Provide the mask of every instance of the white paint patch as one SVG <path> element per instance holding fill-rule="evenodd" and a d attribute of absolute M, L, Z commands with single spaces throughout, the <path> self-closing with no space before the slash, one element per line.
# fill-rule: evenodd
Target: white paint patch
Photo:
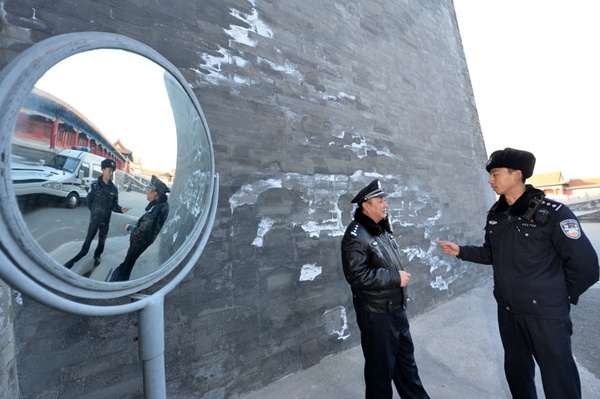
<path fill-rule="evenodd" d="M 344 229 L 342 222 L 342 213 L 338 206 L 339 197 L 347 193 L 348 176 L 342 175 L 305 175 L 294 173 L 287 173 L 280 179 L 261 180 L 241 187 L 229 200 L 232 215 L 237 207 L 247 204 L 253 205 L 261 193 L 273 188 L 290 188 L 304 187 L 307 192 L 301 196 L 308 203 L 308 211 L 309 219 L 306 214 L 291 215 L 291 224 L 295 226 L 299 225 L 311 237 L 319 237 L 322 232 L 334 237 L 343 235 Z M 330 218 L 323 220 L 310 219 L 310 215 L 325 213 L 329 213 Z"/>
<path fill-rule="evenodd" d="M 329 335 L 337 335 L 339 340 L 345 340 L 351 335 L 348 331 L 348 323 L 347 319 L 346 310 L 344 306 L 340 306 L 335 308 L 324 311 L 324 319 L 326 326 L 326 330 Z"/>
<path fill-rule="evenodd" d="M 253 245 L 257 247 L 262 247 L 263 245 L 263 239 L 266 233 L 270 230 L 274 223 L 274 220 L 273 220 L 269 218 L 262 218 L 261 222 L 260 222 L 258 227 L 257 236 L 254 240 L 252 244 Z"/>
<path fill-rule="evenodd" d="M 288 75 L 293 76 L 300 79 L 302 76 L 297 69 L 296 65 L 286 60 L 283 65 L 280 65 L 261 57 L 257 57 L 258 62 L 266 64 L 272 69 L 279 72 L 282 72 Z"/>
<path fill-rule="evenodd" d="M 256 8 L 256 0 L 249 0 L 252 8 L 250 13 L 245 13 L 234 8 L 230 8 L 230 15 L 241 21 L 240 25 L 231 24 L 228 28 L 222 30 L 230 37 L 229 44 L 229 48 L 220 47 L 217 51 L 217 56 L 205 53 L 200 55 L 205 64 L 191 70 L 202 76 L 202 81 L 206 81 L 213 84 L 218 84 L 222 81 L 227 81 L 242 85 L 248 86 L 254 83 L 251 79 L 236 73 L 234 69 L 226 66 L 233 66 L 237 68 L 244 68 L 248 66 L 249 62 L 238 55 L 240 52 L 233 49 L 235 42 L 247 46 L 254 47 L 258 46 L 258 41 L 251 36 L 258 35 L 269 39 L 274 37 L 273 31 L 266 22 L 262 20 Z M 298 78 L 302 76 L 299 72 L 294 64 L 286 59 L 282 65 L 262 58 L 258 58 L 258 63 L 266 63 L 273 69 Z"/>
<path fill-rule="evenodd" d="M 350 149 L 359 159 L 361 159 L 367 156 L 369 151 L 374 151 L 378 155 L 385 156 L 403 163 L 404 160 L 402 156 L 393 153 L 386 147 L 380 150 L 375 147 L 372 143 L 363 136 L 359 134 L 354 134 L 353 137 L 359 139 L 359 143 L 355 142 L 349 145 L 344 145 L 344 148 Z"/>
<path fill-rule="evenodd" d="M 313 281 L 316 277 L 322 273 L 322 267 L 315 264 L 306 264 L 302 267 L 299 281 Z"/>
<path fill-rule="evenodd" d="M 16 291 L 14 291 L 15 295 L 14 300 L 18 305 L 23 305 L 23 298 L 20 292 Z"/>
<path fill-rule="evenodd" d="M 3 328 L 5 325 L 5 321 L 6 319 L 4 315 L 4 307 L 0 307 L 0 328 Z M 3 303 L 4 295 L 4 290 L 0 285 L 0 303 Z"/>
<path fill-rule="evenodd" d="M 251 82 L 248 78 L 242 77 L 234 73 L 225 73 L 222 69 L 222 65 L 226 64 L 244 67 L 248 62 L 238 56 L 232 55 L 230 51 L 222 47 L 216 52 L 222 55 L 220 56 L 215 56 L 207 54 L 200 54 L 205 63 L 201 68 L 205 70 L 208 70 L 209 74 L 205 76 L 206 80 L 216 85 L 219 81 L 226 80 L 230 80 L 241 84 L 250 85 Z M 200 74 L 203 72 L 197 70 L 191 69 Z"/>
<path fill-rule="evenodd" d="M 338 94 L 338 98 L 343 98 L 348 99 L 354 101 L 356 101 L 356 96 L 347 94 L 348 93 L 343 92 L 339 92 Z"/>
<path fill-rule="evenodd" d="M 256 200 L 261 193 L 273 188 L 282 188 L 282 181 L 279 179 L 267 179 L 244 185 L 235 193 L 232 196 L 229 200 L 232 215 L 235 208 L 247 204 L 255 204 Z"/>
<path fill-rule="evenodd" d="M 230 8 L 230 14 L 250 26 L 245 29 L 245 34 L 246 38 L 241 38 L 240 40 L 245 40 L 252 41 L 248 38 L 248 32 L 253 32 L 264 37 L 273 38 L 273 33 L 271 29 L 265 22 L 261 20 L 256 9 L 256 0 L 249 0 L 253 7 L 251 14 L 245 14 L 236 9 Z M 243 41 L 239 42 L 243 44 Z"/>

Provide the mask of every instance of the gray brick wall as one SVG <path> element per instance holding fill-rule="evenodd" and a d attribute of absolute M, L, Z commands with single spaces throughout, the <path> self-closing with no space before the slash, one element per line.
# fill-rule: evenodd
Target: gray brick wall
<path fill-rule="evenodd" d="M 10 287 L 0 280 L 0 398 L 14 398 L 18 397 L 17 361 L 16 356 L 14 326 L 12 292 Z"/>
<path fill-rule="evenodd" d="M 491 198 L 484 166 L 486 154 L 451 0 L 424 0 L 407 2 L 339 0 L 325 2 L 314 0 L 171 0 L 90 1 L 0 0 L 0 65 L 6 65 L 17 53 L 45 38 L 62 33 L 93 30 L 125 34 L 154 48 L 179 68 L 197 94 L 210 127 L 221 184 L 217 220 L 209 242 L 196 268 L 165 300 L 167 390 L 171 398 L 234 398 L 315 363 L 325 356 L 356 346 L 360 340 L 348 287 L 342 274 L 339 256 L 341 235 L 352 216 L 351 197 L 376 176 L 383 181 L 406 269 L 411 273 L 409 313 L 420 314 L 480 283 L 491 275 L 488 268 L 463 264 L 443 256 L 432 242 L 437 238 L 476 243 L 481 241 L 482 222 Z M 4 314 L 14 313 L 15 351 L 3 345 L 2 358 L 16 357 L 20 398 L 94 398 L 142 396 L 141 368 L 137 350 L 137 315 L 101 318 L 88 318 L 60 313 L 24 298 L 21 304 L 2 307 Z M 4 393 L 18 382 L 11 363 L 1 371 L 14 376 L 2 381 Z"/>

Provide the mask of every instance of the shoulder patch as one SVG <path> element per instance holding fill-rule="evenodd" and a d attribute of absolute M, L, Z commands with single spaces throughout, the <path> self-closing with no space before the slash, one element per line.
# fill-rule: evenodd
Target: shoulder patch
<path fill-rule="evenodd" d="M 573 219 L 567 219 L 560 222 L 560 226 L 563 232 L 568 238 L 575 239 L 579 239 L 581 236 L 581 229 L 577 220 Z"/>

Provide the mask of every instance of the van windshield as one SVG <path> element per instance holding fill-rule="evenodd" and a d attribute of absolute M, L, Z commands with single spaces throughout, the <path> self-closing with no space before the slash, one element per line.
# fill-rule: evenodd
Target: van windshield
<path fill-rule="evenodd" d="M 77 167 L 79 160 L 75 158 L 62 155 L 56 155 L 50 162 L 47 166 L 55 168 L 59 170 L 70 172 L 74 172 Z"/>

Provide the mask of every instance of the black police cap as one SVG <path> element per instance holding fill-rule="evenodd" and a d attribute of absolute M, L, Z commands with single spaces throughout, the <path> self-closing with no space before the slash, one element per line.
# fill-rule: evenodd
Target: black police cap
<path fill-rule="evenodd" d="M 166 186 L 167 185 L 154 175 L 152 175 L 151 180 L 147 187 L 158 192 L 161 195 L 163 195 L 170 192 L 170 189 Z"/>
<path fill-rule="evenodd" d="M 370 184 L 365 187 L 352 199 L 351 203 L 357 203 L 359 206 L 363 202 L 376 197 L 385 197 L 386 195 L 382 190 L 380 181 L 378 179 L 374 179 Z"/>

